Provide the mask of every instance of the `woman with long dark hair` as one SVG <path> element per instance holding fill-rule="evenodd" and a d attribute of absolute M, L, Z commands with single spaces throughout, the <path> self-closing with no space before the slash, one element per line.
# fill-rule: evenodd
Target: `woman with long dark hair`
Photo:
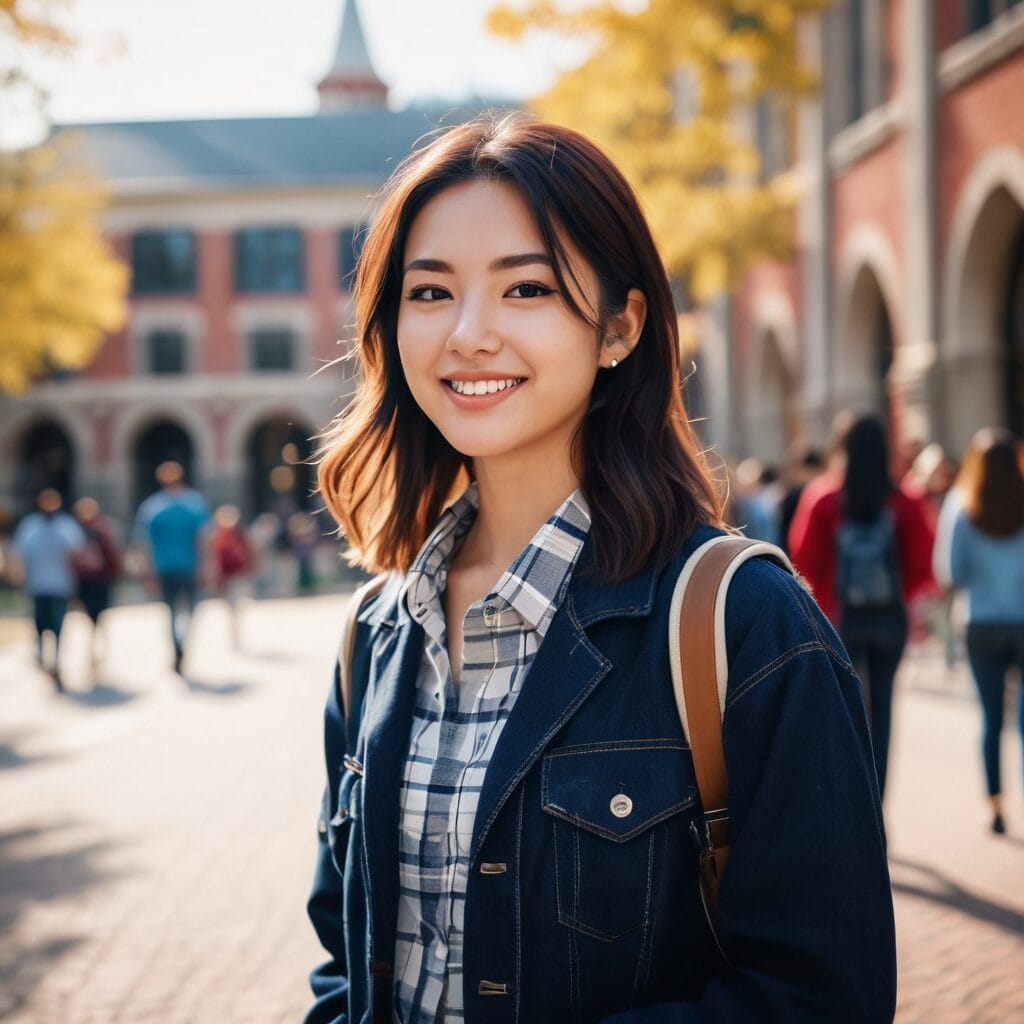
<path fill-rule="evenodd" d="M 697 547 L 723 538 L 719 498 L 682 404 L 676 314 L 667 277 L 633 191 L 603 152 L 569 129 L 512 115 L 482 118 L 447 131 L 413 154 L 387 183 L 355 277 L 360 388 L 326 439 L 319 484 L 360 565 L 384 576 L 347 636 L 326 715 L 327 781 L 311 916 L 330 960 L 311 975 L 316 1000 L 308 1022 L 564 1022 L 889 1020 L 895 1000 L 893 922 L 881 818 L 859 685 L 837 637 L 796 579 L 765 559 L 751 558 L 734 575 L 718 637 L 728 661 L 722 728 L 730 795 L 731 854 L 714 909 L 703 907 L 698 877 L 705 835 L 720 808 L 701 807 L 694 763 L 674 698 L 669 636 L 680 637 L 671 599 L 682 567 Z"/>
<path fill-rule="evenodd" d="M 908 497 L 894 485 L 890 472 L 888 441 L 880 418 L 864 414 L 848 424 L 842 444 L 842 472 L 801 500 L 790 529 L 790 548 L 794 564 L 809 583 L 820 606 L 835 623 L 865 687 L 879 790 L 884 794 L 888 764 L 893 686 L 908 634 L 907 603 L 930 583 L 933 533 L 921 503 Z"/>
<path fill-rule="evenodd" d="M 968 598 L 967 653 L 983 713 L 982 754 L 992 814 L 991 829 L 999 835 L 1005 832 L 1000 763 L 1000 755 L 1007 673 L 1015 666 L 1024 672 L 1024 446 L 1009 431 L 989 427 L 974 434 L 955 487 L 943 509 L 935 555 L 935 575 L 942 581 L 965 590 Z M 1017 708 L 1019 732 L 1024 736 L 1024 688 Z"/>

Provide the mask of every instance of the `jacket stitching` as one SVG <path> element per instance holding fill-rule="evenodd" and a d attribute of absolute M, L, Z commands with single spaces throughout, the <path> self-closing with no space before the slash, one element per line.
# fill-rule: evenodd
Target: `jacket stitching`
<path fill-rule="evenodd" d="M 727 701 L 726 708 L 730 707 L 738 701 L 742 696 L 795 657 L 808 652 L 818 650 L 826 650 L 825 646 L 818 641 L 808 641 L 787 651 L 746 679 L 743 683 L 738 686 Z"/>
<path fill-rule="evenodd" d="M 545 802 L 542 808 L 547 813 L 615 842 L 625 842 L 683 809 L 692 806 L 696 801 L 696 791 L 691 785 L 688 789 L 688 798 L 682 802 L 672 805 L 636 826 L 627 833 L 617 834 L 587 819 L 572 813 L 557 805 Z"/>
<path fill-rule="evenodd" d="M 545 761 L 555 757 L 580 756 L 592 753 L 611 752 L 620 752 L 642 750 L 670 750 L 689 751 L 689 747 L 685 742 L 671 739 L 653 740 L 631 742 L 627 741 L 597 742 L 558 748 L 545 755 Z"/>

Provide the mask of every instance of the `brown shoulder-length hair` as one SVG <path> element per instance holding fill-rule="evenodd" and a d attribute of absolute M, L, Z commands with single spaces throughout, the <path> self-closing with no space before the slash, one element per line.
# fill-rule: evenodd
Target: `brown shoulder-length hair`
<path fill-rule="evenodd" d="M 963 465 L 957 482 L 964 496 L 964 505 L 967 516 L 983 533 L 993 537 L 1009 537 L 1024 528 L 1024 452 L 1020 441 L 1007 430 L 1000 428 L 986 428 L 977 432 L 972 439 L 964 458 Z"/>
<path fill-rule="evenodd" d="M 382 189 L 378 213 L 360 255 L 355 279 L 356 345 L 362 379 L 353 400 L 326 432 L 320 455 L 318 488 L 351 545 L 350 560 L 372 571 L 407 570 L 446 506 L 472 476 L 471 461 L 451 446 L 416 404 L 404 378 L 398 354 L 397 327 L 406 240 L 412 223 L 427 202 L 453 184 L 477 180 L 502 181 L 516 188 L 529 206 L 550 257 L 563 302 L 603 334 L 611 318 L 623 311 L 629 289 L 638 288 L 648 300 L 646 321 L 634 352 L 614 370 L 599 370 L 585 418 L 573 441 L 573 460 L 591 511 L 595 567 L 603 580 L 624 580 L 652 560 L 665 563 L 695 524 L 721 524 L 721 502 L 682 403 L 677 321 L 668 279 L 633 190 L 606 155 L 580 133 L 518 114 L 490 114 L 444 131 L 408 157 Z M 598 310 L 592 315 L 579 307 L 566 283 L 574 276 L 564 242 L 571 242 L 593 269 L 599 282 Z"/>

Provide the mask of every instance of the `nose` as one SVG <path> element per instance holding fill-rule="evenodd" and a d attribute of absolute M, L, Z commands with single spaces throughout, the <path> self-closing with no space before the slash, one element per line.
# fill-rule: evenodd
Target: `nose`
<path fill-rule="evenodd" d="M 446 349 L 466 358 L 471 358 L 481 353 L 491 354 L 500 350 L 501 344 L 500 336 L 495 327 L 486 301 L 466 301 L 461 304 L 456 321 L 446 343 Z"/>

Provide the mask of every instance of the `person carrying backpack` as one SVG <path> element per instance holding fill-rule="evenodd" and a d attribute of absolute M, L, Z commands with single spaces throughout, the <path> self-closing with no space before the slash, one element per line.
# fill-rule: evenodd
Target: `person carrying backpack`
<path fill-rule="evenodd" d="M 708 545 L 749 544 L 723 530 L 721 501 L 683 403 L 676 314 L 668 278 L 634 192 L 596 145 L 568 128 L 496 113 L 437 134 L 400 166 L 380 197 L 356 274 L 358 387 L 324 440 L 319 467 L 319 493 L 345 533 L 351 562 L 379 575 L 376 594 L 353 599 L 354 628 L 344 628 L 324 719 L 325 783 L 317 826 L 318 858 L 308 912 L 328 959 L 312 972 L 308 1024 L 566 1024 L 690 1024 L 701 1021 L 813 1024 L 892 1021 L 895 1003 L 895 946 L 883 827 L 860 686 L 833 630 L 788 568 L 759 555 L 739 566 L 711 623 L 705 614 L 721 590 L 691 585 L 684 568 Z M 676 680 L 710 679 L 712 700 L 680 705 Z M 722 757 L 700 757 L 701 741 L 715 738 Z M 704 778 L 713 763 L 728 792 Z M 728 845 L 728 866 L 713 867 Z"/>
<path fill-rule="evenodd" d="M 890 733 L 893 684 L 908 636 L 907 603 L 931 582 L 932 527 L 921 503 L 900 492 L 890 477 L 888 446 L 884 426 L 876 416 L 862 416 L 852 421 L 841 446 L 845 456 L 840 468 L 802 496 L 788 536 L 793 563 L 809 584 L 822 609 L 835 624 L 865 687 L 879 788 L 884 795 Z"/>

